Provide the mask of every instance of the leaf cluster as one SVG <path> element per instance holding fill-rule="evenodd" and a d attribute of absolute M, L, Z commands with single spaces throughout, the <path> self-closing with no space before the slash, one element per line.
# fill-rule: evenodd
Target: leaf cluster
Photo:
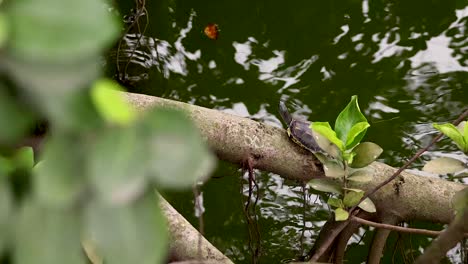
<path fill-rule="evenodd" d="M 8 254 L 12 256 L 12 263 L 87 263 L 85 252 L 95 251 L 108 263 L 161 263 L 166 256 L 168 236 L 164 219 L 157 202 L 154 188 L 187 188 L 209 176 L 215 160 L 186 114 L 172 109 L 154 109 L 140 115 L 128 103 L 120 92 L 122 88 L 114 81 L 100 78 L 101 55 L 118 37 L 120 29 L 119 20 L 105 0 L 23 0 L 0 3 L 0 71 L 14 82 L 0 81 L 0 216 L 0 255 Z M 27 135 L 30 127 L 39 117 L 46 119 L 50 125 L 40 160 L 35 160 L 32 148 L 13 149 Z M 18 170 L 25 172 L 24 185 L 17 187 Z"/>
<path fill-rule="evenodd" d="M 458 159 L 450 157 L 440 157 L 427 162 L 423 168 L 423 171 L 441 175 L 444 174 L 453 174 L 457 178 L 462 178 L 468 176 L 468 165 L 464 162 Z M 434 127 L 452 140 L 465 155 L 468 154 L 468 121 L 463 121 L 456 127 L 452 124 L 448 123 L 442 124 L 433 124 Z"/>
<path fill-rule="evenodd" d="M 328 122 L 313 122 L 310 127 L 319 146 L 323 149 L 325 153 L 314 153 L 318 159 L 322 162 L 327 178 L 310 180 L 309 184 L 313 189 L 333 194 L 334 196 L 329 198 L 327 203 L 331 206 L 335 208 L 335 221 L 342 221 L 350 217 L 346 209 L 357 205 L 362 209 L 369 212 L 376 212 L 375 206 L 369 198 L 359 202 L 364 195 L 364 191 L 357 188 L 349 188 L 350 185 L 368 182 L 372 180 L 374 173 L 373 169 L 367 165 L 369 165 L 378 158 L 383 151 L 381 147 L 374 143 L 370 142 L 361 142 L 367 130 L 370 126 L 365 117 L 361 112 L 359 106 L 357 96 L 352 96 L 351 100 L 347 106 L 341 111 L 336 120 L 334 130 Z"/>

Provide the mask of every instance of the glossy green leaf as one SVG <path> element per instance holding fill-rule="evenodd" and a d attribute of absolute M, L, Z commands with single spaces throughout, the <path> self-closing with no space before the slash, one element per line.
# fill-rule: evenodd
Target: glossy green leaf
<path fill-rule="evenodd" d="M 196 181 L 203 180 L 210 176 L 215 164 L 215 159 L 203 141 L 196 128 L 184 113 L 178 111 L 167 109 L 155 109 L 146 114 L 140 122 L 139 127 L 140 131 L 145 134 L 140 136 L 145 139 L 145 148 L 149 151 L 151 159 L 150 170 L 150 175 L 154 181 L 162 186 L 170 188 L 184 188 L 191 187 Z"/>
<path fill-rule="evenodd" d="M 353 191 L 349 191 L 345 193 L 343 200 L 343 204 L 347 207 L 351 207 L 357 204 L 358 204 L 359 200 L 363 197 L 364 193 L 364 191 L 359 191 L 357 192 Z"/>
<path fill-rule="evenodd" d="M 13 197 L 6 180 L 0 172 L 0 235 L 0 254 L 1 256 L 8 245 L 9 240 L 11 235 L 12 220 L 13 210 Z"/>
<path fill-rule="evenodd" d="M 327 202 L 327 204 L 328 204 L 333 207 L 342 208 L 344 207 L 343 202 L 342 200 L 334 197 L 330 197 Z"/>
<path fill-rule="evenodd" d="M 383 149 L 378 145 L 372 142 L 363 142 L 356 146 L 353 150 L 354 153 L 356 153 L 352 163 L 351 162 L 350 167 L 355 168 L 361 168 L 367 166 L 373 162 L 380 156 L 383 151 Z"/>
<path fill-rule="evenodd" d="M 464 121 L 460 123 L 461 124 L 459 125 L 464 127 L 463 131 L 463 135 L 465 142 L 468 142 L 468 121 Z"/>
<path fill-rule="evenodd" d="M 347 178 L 347 180 L 351 181 L 364 183 L 372 180 L 374 176 L 375 171 L 371 168 L 365 168 L 363 169 L 353 170 Z"/>
<path fill-rule="evenodd" d="M 355 124 L 354 124 L 348 134 L 346 144 L 346 149 L 351 149 L 358 144 L 364 136 L 368 127 L 371 125 L 367 122 L 360 122 Z"/>
<path fill-rule="evenodd" d="M 310 127 L 314 131 L 322 135 L 328 139 L 331 142 L 336 145 L 339 149 L 343 151 L 344 150 L 344 146 L 342 141 L 337 137 L 336 133 L 332 129 L 328 122 L 313 122 Z"/>
<path fill-rule="evenodd" d="M 326 162 L 331 158 L 327 156 L 324 154 L 320 153 L 316 152 L 318 153 L 313 153 L 314 155 L 322 164 Z"/>
<path fill-rule="evenodd" d="M 0 49 L 4 45 L 8 38 L 8 22 L 7 18 L 5 14 L 0 12 Z"/>
<path fill-rule="evenodd" d="M 334 212 L 335 212 L 335 221 L 344 221 L 348 219 L 349 217 L 349 213 L 345 210 L 341 208 L 336 208 Z"/>
<path fill-rule="evenodd" d="M 148 194 L 130 204 L 122 206 L 108 206 L 107 204 L 94 201 L 86 211 L 86 216 L 85 227 L 87 231 L 85 236 L 86 240 L 92 241 L 96 246 L 97 252 L 104 258 L 105 263 L 132 264 L 136 263 L 145 264 L 163 263 L 167 250 L 168 233 L 165 220 L 160 211 L 157 200 L 154 195 Z"/>
<path fill-rule="evenodd" d="M 77 200 L 83 189 L 85 184 L 85 180 L 83 174 L 85 172 L 80 155 L 82 146 L 80 142 L 73 138 L 68 138 L 57 136 L 51 140 L 46 142 L 45 144 L 41 162 L 36 165 L 33 170 L 33 189 L 39 200 L 44 205 L 50 207 L 59 207 L 64 208 L 70 205 Z"/>
<path fill-rule="evenodd" d="M 17 150 L 13 158 L 14 163 L 16 168 L 30 171 L 33 168 L 34 164 L 34 153 L 32 147 L 26 146 L 28 147 L 22 147 Z"/>
<path fill-rule="evenodd" d="M 438 174 L 444 174 L 455 173 L 463 170 L 467 168 L 467 166 L 461 161 L 453 158 L 447 157 L 440 157 L 442 158 L 437 158 L 429 161 L 425 165 L 422 170 L 428 172 Z"/>
<path fill-rule="evenodd" d="M 313 179 L 308 182 L 308 185 L 315 189 L 315 190 L 329 193 L 342 194 L 342 189 L 341 184 L 337 181 L 330 178 L 322 178 L 318 179 Z"/>
<path fill-rule="evenodd" d="M 123 125 L 129 124 L 131 122 L 135 119 L 136 115 L 135 111 L 119 91 L 124 91 L 117 82 L 107 79 L 102 79 L 95 82 L 91 90 L 91 96 L 93 100 L 94 104 L 98 111 L 104 119 L 111 123 Z"/>
<path fill-rule="evenodd" d="M 454 125 L 449 123 L 443 124 L 435 124 L 434 122 L 433 126 L 444 134 L 448 137 L 452 139 L 463 152 L 467 153 L 468 151 L 468 141 L 465 141 L 465 140 L 462 134 Z"/>
<path fill-rule="evenodd" d="M 21 209 L 18 222 L 16 223 L 14 263 L 19 264 L 61 264 L 65 262 L 68 264 L 86 264 L 82 251 L 80 243 L 80 219 L 77 211 L 69 210 L 54 210 L 43 207 L 31 200 L 26 200 Z"/>
<path fill-rule="evenodd" d="M 376 212 L 376 208 L 375 205 L 370 198 L 367 198 L 365 199 L 357 206 L 367 212 L 372 213 Z"/>
<path fill-rule="evenodd" d="M 349 103 L 338 116 L 335 123 L 335 131 L 337 136 L 342 142 L 346 142 L 346 146 L 350 146 L 358 144 L 354 142 L 359 142 L 365 134 L 365 130 L 358 133 L 364 126 L 363 124 L 353 129 L 354 126 L 359 123 L 367 123 L 367 119 L 365 117 L 361 112 L 358 103 L 357 95 L 353 95 Z M 351 132 L 353 133 L 353 137 L 351 139 Z"/>
<path fill-rule="evenodd" d="M 89 175 L 100 197 L 108 202 L 115 204 L 126 204 L 138 198 L 147 188 L 147 182 L 146 177 L 149 171 L 150 161 L 155 158 L 151 154 L 150 148 L 147 144 L 145 138 L 141 137 L 136 127 L 123 127 L 121 128 L 112 128 L 101 132 L 96 138 L 96 142 L 88 156 L 89 168 Z M 177 163 L 175 159 L 171 162 Z"/>
<path fill-rule="evenodd" d="M 457 215 L 462 213 L 463 211 L 468 209 L 468 188 L 465 188 L 460 191 L 459 191 L 453 196 L 452 201 L 452 205 L 454 209 L 457 213 Z"/>
<path fill-rule="evenodd" d="M 312 129 L 312 125 L 310 126 L 312 130 L 314 138 L 319 147 L 332 157 L 339 159 L 341 152 L 339 148 L 324 136 L 317 132 Z M 315 152 L 314 155 L 316 154 Z"/>
<path fill-rule="evenodd" d="M 77 61 L 99 56 L 102 50 L 108 47 L 120 33 L 118 18 L 112 15 L 106 7 L 106 2 L 102 0 L 23 0 L 19 1 L 12 1 L 8 11 L 11 25 L 10 50 L 19 58 L 35 61 L 70 64 Z"/>
<path fill-rule="evenodd" d="M 324 161 L 326 162 L 322 162 L 323 168 L 326 176 L 328 177 L 335 178 L 339 178 L 344 176 L 344 170 L 343 166 L 339 161 L 331 159 L 328 159 Z"/>
<path fill-rule="evenodd" d="M 464 137 L 467 136 L 468 136 L 468 127 L 467 129 L 466 125 L 468 122 L 468 121 L 463 121 L 461 122 L 456 126 L 458 130 L 459 130 L 461 134 L 462 133 Z"/>

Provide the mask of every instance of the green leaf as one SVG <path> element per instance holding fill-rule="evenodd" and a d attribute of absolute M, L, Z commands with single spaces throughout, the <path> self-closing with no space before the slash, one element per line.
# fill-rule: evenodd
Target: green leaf
<path fill-rule="evenodd" d="M 315 140 L 318 146 L 323 150 L 330 156 L 339 159 L 340 155 L 341 157 L 341 152 L 339 148 L 324 136 L 317 132 L 312 129 L 312 125 L 309 127 L 311 127 L 313 134 Z M 316 154 L 322 155 L 323 154 L 317 152 L 313 154 L 317 156 Z"/>
<path fill-rule="evenodd" d="M 100 55 L 101 51 L 108 47 L 120 33 L 118 18 L 109 12 L 105 1 L 99 0 L 24 0 L 20 1 L 12 1 L 9 10 L 9 17 L 11 24 L 10 50 L 19 58 L 35 61 L 58 63 L 71 63 Z"/>
<path fill-rule="evenodd" d="M 98 193 L 99 197 L 110 203 L 117 204 L 125 204 L 131 202 L 139 197 L 147 188 L 147 181 L 146 177 L 149 171 L 150 162 L 155 158 L 151 155 L 151 151 L 144 137 L 140 137 L 140 131 L 135 127 L 121 127 L 120 129 L 116 128 L 110 128 L 101 132 L 96 138 L 96 142 L 88 156 L 89 167 L 89 175 Z M 177 163 L 176 159 L 171 162 Z"/>
<path fill-rule="evenodd" d="M 325 162 L 322 162 L 324 171 L 326 176 L 329 177 L 334 178 L 338 178 L 343 177 L 345 173 L 344 170 L 343 166 L 339 161 L 331 159 L 326 159 Z"/>
<path fill-rule="evenodd" d="M 111 123 L 123 125 L 129 124 L 131 122 L 135 119 L 136 115 L 135 111 L 125 99 L 122 93 L 118 93 L 123 90 L 117 82 L 107 79 L 102 79 L 95 82 L 91 90 L 91 96 L 93 100 L 94 104 L 98 111 L 104 119 Z"/>
<path fill-rule="evenodd" d="M 24 202 L 20 212 L 18 221 L 15 225 L 16 229 L 15 238 L 15 242 L 14 263 L 21 264 L 61 264 L 65 262 L 71 264 L 86 264 L 82 251 L 80 243 L 80 219 L 76 210 L 54 210 L 42 207 L 30 199 Z"/>
<path fill-rule="evenodd" d="M 348 134 L 346 144 L 346 149 L 351 149 L 358 144 L 364 136 L 368 127 L 371 125 L 367 122 L 359 122 L 352 127 Z"/>
<path fill-rule="evenodd" d="M 376 212 L 376 208 L 375 205 L 370 198 L 367 198 L 365 199 L 357 206 L 367 212 L 371 213 L 375 213 Z"/>
<path fill-rule="evenodd" d="M 0 156 L 0 177 L 6 176 L 7 175 L 14 171 L 15 167 L 11 159 L 4 157 Z"/>
<path fill-rule="evenodd" d="M 352 163 L 351 162 L 350 167 L 355 168 L 361 168 L 367 166 L 373 162 L 380 156 L 383 151 L 383 149 L 378 145 L 372 142 L 363 142 L 356 146 L 353 150 L 354 153 L 356 153 Z"/>
<path fill-rule="evenodd" d="M 4 13 L 1 13 L 0 11 L 0 48 L 2 48 L 8 38 L 8 22 L 7 18 Z M 1 1 L 0 3 L 1 5 Z"/>
<path fill-rule="evenodd" d="M 315 190 L 329 193 L 342 194 L 342 189 L 341 184 L 337 181 L 330 178 L 322 178 L 318 179 L 313 179 L 308 182 L 308 185 L 315 189 Z"/>
<path fill-rule="evenodd" d="M 362 192 L 363 190 L 357 188 L 343 187 L 344 191 L 345 190 L 356 192 Z"/>
<path fill-rule="evenodd" d="M 342 200 L 334 197 L 330 197 L 327 202 L 327 204 L 329 204 L 331 206 L 339 208 L 343 208 L 344 207 L 343 202 Z"/>
<path fill-rule="evenodd" d="M 351 172 L 351 173 L 347 178 L 347 180 L 351 181 L 364 183 L 372 180 L 375 172 L 374 171 L 372 168 L 365 168 L 363 169 L 355 170 Z"/>
<path fill-rule="evenodd" d="M 350 192 L 346 192 L 343 199 L 343 202 L 346 207 L 351 207 L 357 204 L 358 204 L 359 200 L 363 197 L 364 193 L 364 191 L 357 191 L 359 192 L 352 191 L 348 191 Z"/>
<path fill-rule="evenodd" d="M 467 145 L 468 143 L 468 121 L 464 121 L 460 123 L 458 127 L 460 132 L 464 134 L 463 135 L 464 141 Z M 463 132 L 462 131 L 461 127 L 462 129 L 463 127 Z"/>
<path fill-rule="evenodd" d="M 440 131 L 448 137 L 452 139 L 463 152 L 468 152 L 468 141 L 465 141 L 462 134 L 461 133 L 454 125 L 449 123 L 443 124 L 438 124 L 434 123 L 433 125 L 436 129 Z"/>
<path fill-rule="evenodd" d="M 8 144 L 14 143 L 18 140 L 23 137 L 32 123 L 32 116 L 22 107 L 16 102 L 14 98 L 6 93 L 7 88 L 0 81 L 0 143 L 4 143 L 8 142 Z"/>
<path fill-rule="evenodd" d="M 14 212 L 13 209 L 13 197 L 6 180 L 0 172 L 0 235 L 0 255 L 3 255 L 4 251 L 8 245 L 11 234 L 11 228 L 13 227 L 12 222 L 12 216 Z"/>
<path fill-rule="evenodd" d="M 322 135 L 328 139 L 331 142 L 337 146 L 340 150 L 344 151 L 344 146 L 342 141 L 337 137 L 336 133 L 332 129 L 328 122 L 313 122 L 310 127 L 314 131 Z"/>
<path fill-rule="evenodd" d="M 349 215 L 349 213 L 345 210 L 341 208 L 337 208 L 336 210 L 335 208 L 335 221 L 344 221 L 348 219 Z"/>
<path fill-rule="evenodd" d="M 39 200 L 42 204 L 48 207 L 56 207 L 65 208 L 77 200 L 83 189 L 85 184 L 85 180 L 83 176 L 84 170 L 80 154 L 82 153 L 82 142 L 74 138 L 70 138 L 60 135 L 55 135 L 57 136 L 45 143 L 43 155 L 42 156 L 43 160 L 33 168 L 33 189 Z"/>
<path fill-rule="evenodd" d="M 15 152 L 13 159 L 16 168 L 25 170 L 29 171 L 33 168 L 34 164 L 34 155 L 32 147 L 27 146 L 29 147 L 22 147 Z"/>
<path fill-rule="evenodd" d="M 468 129 L 466 130 L 465 131 L 466 125 L 468 122 L 468 121 L 464 121 L 460 122 L 457 126 L 457 128 L 460 132 L 460 133 L 464 134 L 465 137 L 465 133 L 467 133 L 468 133 Z M 466 134 L 467 136 L 468 134 Z"/>
<path fill-rule="evenodd" d="M 447 157 L 440 157 L 442 158 L 433 159 L 426 163 L 422 170 L 428 172 L 442 175 L 444 174 L 455 173 L 463 170 L 468 167 L 461 161 L 453 158 Z"/>
<path fill-rule="evenodd" d="M 351 147 L 359 142 L 365 134 L 365 130 L 366 126 L 362 124 L 353 129 L 354 126 L 359 123 L 367 123 L 367 119 L 365 117 L 361 112 L 358 103 L 357 95 L 353 95 L 349 103 L 338 116 L 335 123 L 335 131 L 337 136 L 342 142 L 346 142 L 346 146 L 350 146 Z M 353 135 L 350 135 L 352 131 Z M 362 130 L 364 127 L 364 131 Z"/>
<path fill-rule="evenodd" d="M 118 18 L 108 10 L 108 6 L 104 0 L 85 0 L 81 1 L 65 0 L 23 0 L 19 1 L 12 1 L 7 14 L 11 26 L 10 37 L 2 61 L 12 77 L 24 91 L 24 96 L 40 111 L 42 116 L 51 121 L 55 128 L 61 128 L 75 119 L 69 116 L 69 105 L 76 95 L 76 91 L 83 90 L 88 87 L 89 83 L 99 75 L 102 68 L 101 52 L 109 47 L 120 33 Z"/>
<path fill-rule="evenodd" d="M 140 131 L 145 134 L 140 136 L 146 140 L 145 148 L 149 151 L 151 160 L 150 169 L 150 176 L 154 181 L 162 186 L 170 188 L 187 188 L 192 186 L 195 182 L 206 179 L 215 167 L 215 159 L 203 141 L 196 128 L 183 112 L 167 109 L 154 109 L 146 114 L 139 124 Z"/>
<path fill-rule="evenodd" d="M 321 153 L 317 152 L 318 153 L 313 153 L 314 155 L 322 164 L 328 161 L 329 160 L 331 159 L 327 156 Z"/>
<path fill-rule="evenodd" d="M 153 194 L 149 193 L 133 203 L 122 206 L 108 206 L 107 204 L 96 201 L 90 204 L 86 211 L 86 241 L 92 241 L 96 246 L 98 253 L 104 258 L 106 263 L 133 264 L 133 263 L 146 264 L 163 263 L 167 250 L 168 234 L 165 220 L 160 211 L 157 200 Z"/>

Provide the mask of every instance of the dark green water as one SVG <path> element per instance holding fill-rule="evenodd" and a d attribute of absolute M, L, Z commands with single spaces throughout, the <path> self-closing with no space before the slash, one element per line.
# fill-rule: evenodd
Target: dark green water
<path fill-rule="evenodd" d="M 115 48 L 108 61 L 110 75 L 116 74 L 118 64 L 121 77 L 129 90 L 187 102 L 252 118 L 271 125 L 281 126 L 277 112 L 278 100 L 285 100 L 296 115 L 307 117 L 311 121 L 333 121 L 339 112 L 354 94 L 358 95 L 361 108 L 371 123 L 366 139 L 377 143 L 385 149 L 380 161 L 398 167 L 419 148 L 426 145 L 435 133 L 432 122 L 445 122 L 454 120 L 468 104 L 468 3 L 464 1 L 311 1 L 279 1 L 275 0 L 251 1 L 177 1 L 163 0 L 146 2 L 147 15 L 140 18 L 139 29 L 135 26 L 123 40 L 119 50 Z M 260 263 L 277 263 L 300 254 L 300 239 L 303 222 L 302 189 L 272 174 L 258 173 L 260 198 L 257 210 L 262 244 Z M 251 263 L 247 227 L 241 204 L 246 195 L 247 186 L 238 168 L 220 162 L 214 178 L 203 187 L 205 214 L 205 229 L 207 238 L 237 263 Z M 429 242 L 425 237 L 393 235 L 382 263 L 410 263 Z M 309 249 L 326 217 L 326 208 L 313 204 L 317 196 L 311 195 L 306 216 L 305 249 Z M 352 239 L 347 258 L 351 264 L 365 261 L 371 235 L 364 230 Z M 167 198 L 196 225 L 191 193 L 167 193 Z M 414 165 L 418 168 L 431 157 L 449 154 L 466 161 L 466 157 L 445 139 Z M 217 23 L 221 31 L 218 40 L 208 39 L 202 32 L 207 23 Z M 133 1 L 118 1 L 122 12 L 128 14 Z M 459 249 L 452 251 L 450 263 L 459 263 L 460 256 Z"/>

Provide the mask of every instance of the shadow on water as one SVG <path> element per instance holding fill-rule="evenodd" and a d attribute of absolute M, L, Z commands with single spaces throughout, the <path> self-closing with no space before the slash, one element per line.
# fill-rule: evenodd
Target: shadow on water
<path fill-rule="evenodd" d="M 197 1 L 164 0 L 146 2 L 146 14 L 141 17 L 140 30 L 136 26 L 124 36 L 119 50 L 114 49 L 108 58 L 108 74 L 115 76 L 118 61 L 120 78 L 131 91 L 165 97 L 225 111 L 281 127 L 276 105 L 280 99 L 287 101 L 296 114 L 314 121 L 332 121 L 353 94 L 358 94 L 361 107 L 372 125 L 365 139 L 376 142 L 385 149 L 380 161 L 398 167 L 418 149 L 428 143 L 435 132 L 430 124 L 454 120 L 468 103 L 468 6 L 465 1 L 355 1 L 296 1 L 292 3 L 277 0 L 249 1 Z M 263 173 L 257 176 L 260 187 L 260 198 L 258 210 L 263 252 L 260 263 L 276 263 L 280 260 L 295 257 L 300 251 L 300 238 L 303 222 L 301 188 L 293 183 L 286 183 L 276 175 Z M 246 222 L 242 212 L 242 195 L 239 191 L 241 174 L 237 169 L 222 162 L 214 176 L 221 177 L 210 181 L 203 187 L 206 208 L 205 229 L 207 238 L 237 263 L 250 263 Z M 409 262 L 419 253 L 419 247 L 427 245 L 428 239 L 394 238 L 385 254 L 384 263 Z M 310 247 L 326 217 L 327 211 L 314 196 L 310 200 L 311 210 L 306 217 L 305 248 Z M 362 229 L 352 242 L 348 256 L 352 263 L 364 261 L 370 236 Z M 167 193 L 173 204 L 195 225 L 191 193 L 183 194 Z M 449 141 L 442 141 L 414 166 L 420 168 L 425 160 L 451 152 L 458 158 L 466 160 Z M 202 32 L 208 23 L 217 23 L 221 31 L 217 40 L 208 39 Z M 131 15 L 132 1 L 117 1 L 123 14 Z M 149 23 L 144 35 L 138 34 L 147 18 Z M 414 252 L 402 251 L 411 241 Z M 457 262 L 456 252 L 453 252 L 452 264 Z"/>

